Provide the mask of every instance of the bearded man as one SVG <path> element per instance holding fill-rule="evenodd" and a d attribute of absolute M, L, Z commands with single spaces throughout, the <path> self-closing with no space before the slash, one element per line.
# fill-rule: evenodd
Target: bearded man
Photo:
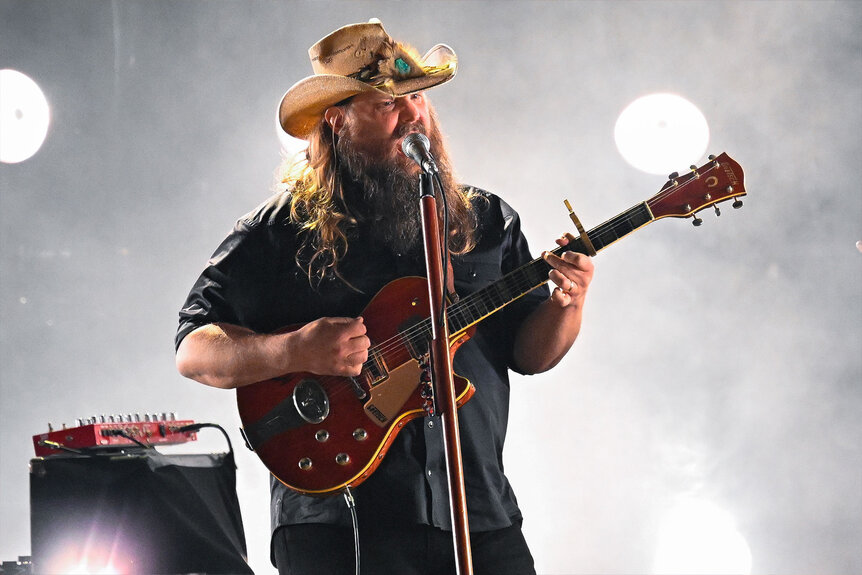
<path fill-rule="evenodd" d="M 355 378 L 361 375 L 373 344 L 361 313 L 377 293 L 396 278 L 425 275 L 418 197 L 418 166 L 401 153 L 401 141 L 412 132 L 427 134 L 436 157 L 449 210 L 449 246 L 456 293 L 471 294 L 532 260 L 515 211 L 496 195 L 456 183 L 438 124 L 425 90 L 451 80 L 458 65 L 453 51 L 440 44 L 421 57 L 389 37 L 378 20 L 339 28 L 309 49 L 314 74 L 289 88 L 278 109 L 281 126 L 288 134 L 309 141 L 305 157 L 288 168 L 284 181 L 287 187 L 241 219 L 210 260 L 182 308 L 176 341 L 178 370 L 185 376 L 218 388 L 237 388 L 294 373 Z M 459 411 L 461 439 L 474 570 L 475 574 L 535 574 L 532 556 L 521 532 L 522 515 L 501 464 L 509 401 L 508 369 L 529 375 L 557 365 L 578 336 L 586 291 L 594 270 L 589 258 L 571 251 L 559 256 L 544 252 L 554 292 L 541 285 L 478 324 L 475 334 L 454 354 L 454 371 L 475 383 L 476 393 Z M 385 457 L 371 476 L 352 490 L 359 521 L 362 573 L 455 573 L 442 429 L 436 416 L 412 418 L 392 442 Z M 318 497 L 292 490 L 276 477 L 271 477 L 272 559 L 282 574 L 353 573 L 354 538 L 350 511 L 341 497 Z M 557 241 L 562 245 L 573 239 L 569 234 Z"/>

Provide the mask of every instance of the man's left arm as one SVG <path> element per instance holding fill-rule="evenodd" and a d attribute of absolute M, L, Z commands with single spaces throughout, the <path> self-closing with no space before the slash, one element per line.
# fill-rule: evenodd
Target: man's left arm
<path fill-rule="evenodd" d="M 549 279 L 557 286 L 552 292 L 551 296 L 530 314 L 522 323 L 517 333 L 514 344 L 514 360 L 521 373 L 539 373 L 551 369 L 565 356 L 579 334 L 583 315 L 583 307 L 589 285 L 593 276 L 594 267 L 590 258 L 583 254 L 567 251 L 561 258 L 550 252 L 546 252 L 542 255 L 546 262 L 554 268 L 549 275 Z M 560 245 L 565 245 L 574 238 L 570 233 L 556 241 Z"/>

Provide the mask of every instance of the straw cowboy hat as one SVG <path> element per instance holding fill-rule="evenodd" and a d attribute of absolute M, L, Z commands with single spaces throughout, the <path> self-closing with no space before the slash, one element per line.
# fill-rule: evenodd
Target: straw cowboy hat
<path fill-rule="evenodd" d="M 457 58 L 453 50 L 446 45 L 438 44 L 421 57 L 410 48 L 394 41 L 384 30 L 379 20 L 373 19 L 368 22 L 344 26 L 320 40 L 308 50 L 314 74 L 299 81 L 285 93 L 279 107 L 279 121 L 285 132 L 296 138 L 307 139 L 329 107 L 351 96 L 368 91 L 377 91 L 393 96 L 402 96 L 441 84 L 454 77 L 457 67 Z"/>

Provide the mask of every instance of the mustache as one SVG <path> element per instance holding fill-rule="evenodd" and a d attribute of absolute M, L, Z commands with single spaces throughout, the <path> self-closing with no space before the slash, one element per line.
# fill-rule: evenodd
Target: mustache
<path fill-rule="evenodd" d="M 427 136 L 428 132 L 425 127 L 421 124 L 405 124 L 396 128 L 393 135 L 396 139 L 401 138 L 410 134 L 411 133 L 421 133 Z"/>

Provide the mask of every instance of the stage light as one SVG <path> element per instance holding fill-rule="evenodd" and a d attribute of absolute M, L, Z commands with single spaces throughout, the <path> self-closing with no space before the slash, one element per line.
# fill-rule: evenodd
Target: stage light
<path fill-rule="evenodd" d="M 699 161 L 705 152 L 709 142 L 709 128 L 705 117 L 696 106 L 681 96 L 668 93 L 657 93 L 644 96 L 634 101 L 623 110 L 615 124 L 614 135 L 618 151 L 629 164 L 642 171 L 653 174 L 666 175 L 674 171 L 679 171 Z"/>
<path fill-rule="evenodd" d="M 132 562 L 123 555 L 122 546 L 115 535 L 112 543 L 110 535 L 103 534 L 99 535 L 91 532 L 82 546 L 79 542 L 70 541 L 47 561 L 37 565 L 37 573 L 50 573 L 60 575 L 123 575 L 134 572 L 134 567 Z"/>
<path fill-rule="evenodd" d="M 69 532 L 65 539 L 61 537 L 50 556 L 42 558 L 41 562 L 37 561 L 36 573 L 50 573 L 58 575 L 125 575 L 129 573 L 136 573 L 134 557 L 136 553 L 140 554 L 142 542 L 138 541 L 136 545 L 132 545 L 119 534 L 113 532 L 113 527 L 109 524 L 102 525 L 97 522 L 87 525 L 83 525 L 73 517 L 57 517 L 59 523 L 69 526 Z M 80 531 L 81 527 L 86 531 L 86 535 Z M 76 526 L 77 530 L 70 527 Z"/>
<path fill-rule="evenodd" d="M 660 524 L 658 547 L 655 559 L 654 572 L 666 574 L 732 574 L 743 575 L 751 573 L 752 557 L 750 549 L 745 539 L 739 532 L 731 515 L 710 502 L 690 499 L 680 501 L 668 514 Z"/>
<path fill-rule="evenodd" d="M 1 69 L 0 74 L 0 162 L 11 164 L 21 162 L 33 156 L 41 147 L 46 137 L 50 119 L 50 113 L 47 100 L 36 82 L 23 73 L 10 69 Z"/>

